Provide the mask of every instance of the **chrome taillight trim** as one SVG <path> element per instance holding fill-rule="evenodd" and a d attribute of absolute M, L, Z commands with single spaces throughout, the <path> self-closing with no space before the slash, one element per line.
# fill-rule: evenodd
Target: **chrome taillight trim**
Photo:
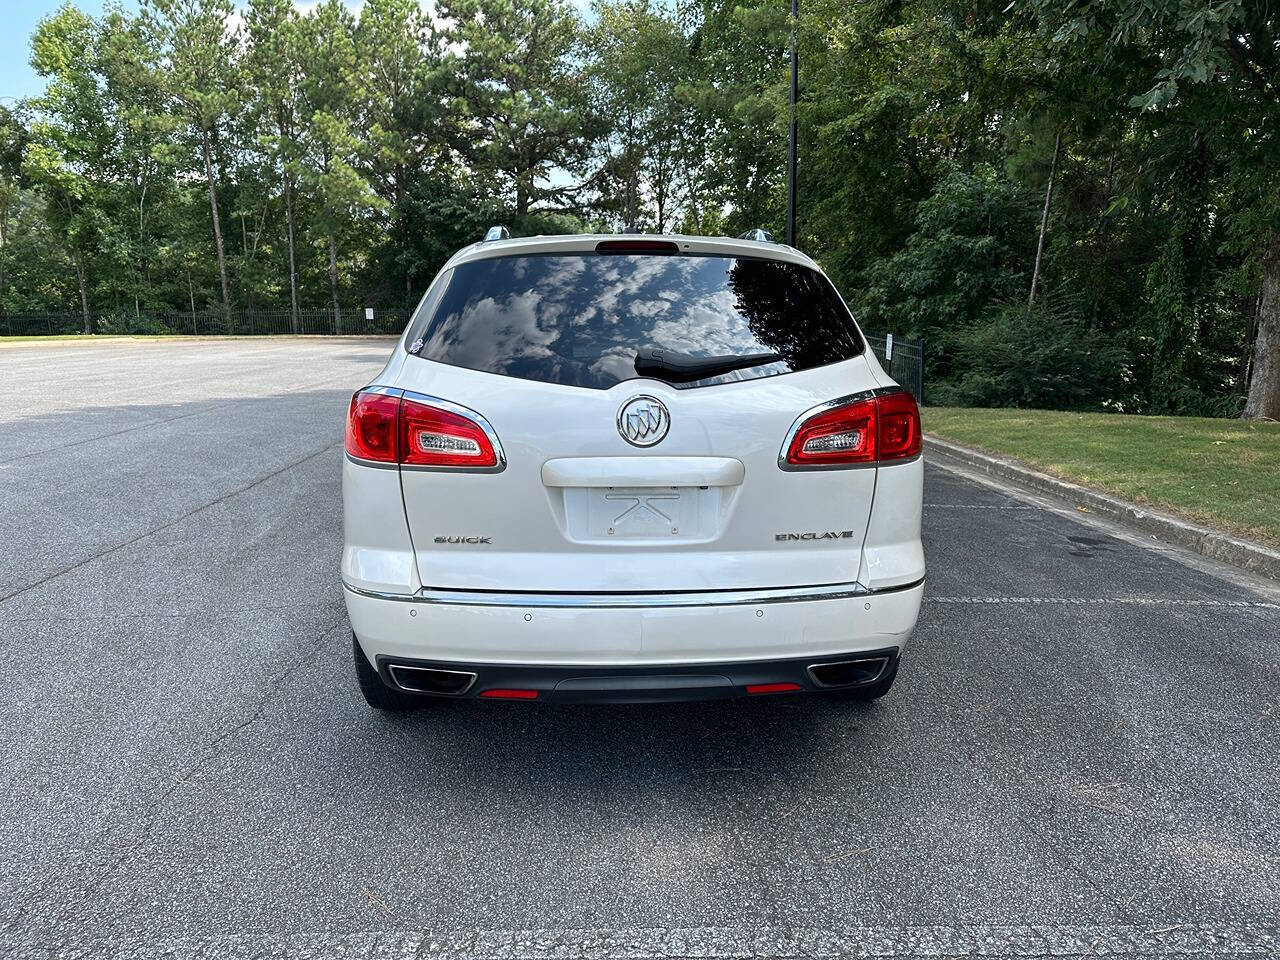
<path fill-rule="evenodd" d="M 832 470 L 873 469 L 879 467 L 910 463 L 921 458 L 922 453 L 912 457 L 851 463 L 830 463 L 795 465 L 788 462 L 787 455 L 793 441 L 803 424 L 813 417 L 829 410 L 881 396 L 909 392 L 899 385 L 867 389 L 822 403 L 808 409 L 796 418 L 783 440 L 778 457 L 778 465 L 781 470 L 789 472 L 804 472 Z"/>

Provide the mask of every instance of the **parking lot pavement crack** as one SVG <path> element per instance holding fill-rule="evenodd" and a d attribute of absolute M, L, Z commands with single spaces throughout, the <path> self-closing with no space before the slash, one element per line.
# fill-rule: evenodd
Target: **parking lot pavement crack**
<path fill-rule="evenodd" d="M 57 924 L 68 922 L 87 903 L 93 902 L 102 888 L 127 860 L 147 842 L 155 826 L 157 814 L 177 791 L 196 777 L 224 752 L 227 745 L 261 718 L 267 705 L 298 671 L 311 664 L 335 632 L 346 627 L 346 615 L 344 610 L 336 620 L 319 630 L 297 658 L 272 678 L 245 716 L 223 729 L 208 742 L 201 756 L 172 780 L 150 805 L 133 840 L 125 843 L 79 895 L 60 909 Z M 99 837 L 96 846 L 104 846 L 113 830 L 109 826 Z M 21 912 L 5 927 L 6 931 L 21 920 Z"/>
<path fill-rule="evenodd" d="M 33 582 L 24 585 L 0 597 L 0 604 L 4 603 L 112 553 L 144 540 L 153 535 L 178 524 L 210 508 L 249 491 L 278 476 L 341 447 L 342 443 L 330 443 L 319 449 L 287 464 L 247 484 L 241 486 L 133 537 L 108 547 L 80 560 L 52 572 Z"/>

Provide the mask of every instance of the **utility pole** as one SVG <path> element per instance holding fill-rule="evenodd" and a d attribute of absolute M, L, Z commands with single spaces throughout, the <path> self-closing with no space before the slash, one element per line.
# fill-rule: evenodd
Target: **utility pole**
<path fill-rule="evenodd" d="M 789 246 L 796 246 L 796 221 L 798 128 L 797 124 L 798 68 L 797 34 L 799 5 L 799 0 L 791 0 L 790 96 L 790 122 L 788 172 L 788 191 L 786 233 L 786 241 Z"/>

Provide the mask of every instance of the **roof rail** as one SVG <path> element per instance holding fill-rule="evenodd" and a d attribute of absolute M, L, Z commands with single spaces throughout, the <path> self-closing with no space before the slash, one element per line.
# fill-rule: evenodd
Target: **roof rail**
<path fill-rule="evenodd" d="M 740 234 L 737 239 L 771 243 L 775 241 L 772 233 L 761 228 L 752 228 Z"/>
<path fill-rule="evenodd" d="M 499 225 L 494 225 L 489 228 L 484 237 L 483 242 L 489 242 L 510 239 L 510 233 L 506 226 Z"/>

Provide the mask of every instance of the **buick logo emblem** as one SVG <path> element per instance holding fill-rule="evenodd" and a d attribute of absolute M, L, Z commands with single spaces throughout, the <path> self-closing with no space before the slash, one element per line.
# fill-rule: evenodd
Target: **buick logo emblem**
<path fill-rule="evenodd" d="M 659 443 L 666 435 L 670 426 L 670 415 L 664 403 L 653 396 L 641 395 L 628 400 L 619 410 L 617 422 L 619 432 L 625 440 L 635 446 L 648 447 Z"/>

